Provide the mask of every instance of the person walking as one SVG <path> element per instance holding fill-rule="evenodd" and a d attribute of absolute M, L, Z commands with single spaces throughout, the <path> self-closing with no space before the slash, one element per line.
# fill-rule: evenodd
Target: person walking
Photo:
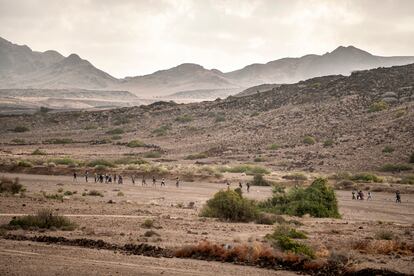
<path fill-rule="evenodd" d="M 88 182 L 88 178 L 89 174 L 87 170 L 85 173 L 85 181 Z"/>
<path fill-rule="evenodd" d="M 396 192 L 396 203 L 401 203 L 401 197 L 400 192 L 398 189 Z"/>
<path fill-rule="evenodd" d="M 176 187 L 179 188 L 180 181 L 178 176 L 176 179 Z"/>
<path fill-rule="evenodd" d="M 75 171 L 73 174 L 73 182 L 77 182 L 77 174 Z"/>
<path fill-rule="evenodd" d="M 165 178 L 162 178 L 161 185 L 160 183 L 161 188 L 163 185 L 165 188 Z"/>
<path fill-rule="evenodd" d="M 246 183 L 247 191 L 249 194 L 250 187 L 250 183 L 248 182 Z"/>
<path fill-rule="evenodd" d="M 352 192 L 352 200 L 356 200 L 356 195 L 355 197 L 356 192 L 354 189 Z"/>
<path fill-rule="evenodd" d="M 152 178 L 152 185 L 155 186 L 156 186 L 156 179 L 154 175 Z"/>
<path fill-rule="evenodd" d="M 372 194 L 369 190 L 367 200 L 372 200 Z"/>

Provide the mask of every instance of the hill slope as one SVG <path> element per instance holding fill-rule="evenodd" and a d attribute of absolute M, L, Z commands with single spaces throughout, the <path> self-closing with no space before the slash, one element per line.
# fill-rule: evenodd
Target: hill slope
<path fill-rule="evenodd" d="M 265 161 L 260 164 L 278 170 L 288 170 L 292 169 L 336 171 L 353 170 L 376 170 L 386 163 L 406 163 L 414 147 L 414 64 L 355 72 L 348 77 L 339 75 L 314 78 L 294 84 L 283 85 L 270 91 L 243 97 L 230 97 L 225 100 L 187 104 L 177 104 L 169 102 L 159 102 L 146 106 L 118 109 L 96 112 L 83 112 L 74 118 L 73 113 L 66 113 L 38 116 L 13 116 L 0 119 L 0 129 L 4 130 L 11 129 L 25 121 L 33 130 L 24 137 L 29 140 L 44 137 L 45 133 L 52 133 L 80 140 L 95 140 L 104 138 L 107 130 L 116 127 L 110 123 L 112 118 L 120 118 L 127 123 L 121 127 L 126 131 L 120 143 L 136 139 L 162 147 L 166 158 L 182 159 L 190 153 L 206 152 L 211 162 L 219 164 L 228 160 L 241 163 L 252 162 L 254 158 L 260 156 Z M 102 129 L 83 132 L 81 138 L 79 131 L 92 123 L 105 127 Z M 0 135 L 1 141 L 8 141 L 16 138 L 16 133 L 4 131 Z M 370 112 L 371 107 L 383 101 L 389 105 L 375 112 Z M 314 138 L 315 144 L 305 144 L 304 139 L 307 135 Z M 392 153 L 386 154 L 382 151 L 386 146 L 395 149 Z M 272 144 L 278 144 L 279 150 L 273 150 L 268 147 Z M 157 134 L 157 129 L 163 129 L 161 136 Z M 108 151 L 114 146 L 109 143 Z"/>

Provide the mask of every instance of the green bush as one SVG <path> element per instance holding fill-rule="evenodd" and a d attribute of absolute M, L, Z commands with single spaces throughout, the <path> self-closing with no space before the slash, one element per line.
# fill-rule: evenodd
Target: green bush
<path fill-rule="evenodd" d="M 46 152 L 41 150 L 38 148 L 32 152 L 31 155 L 46 155 L 47 153 Z"/>
<path fill-rule="evenodd" d="M 162 152 L 156 151 L 152 151 L 144 153 L 144 157 L 147 158 L 160 158 L 162 154 L 160 153 Z"/>
<path fill-rule="evenodd" d="M 323 147 L 330 147 L 334 145 L 334 140 L 332 139 L 327 139 L 328 140 L 325 140 L 323 145 L 325 146 Z"/>
<path fill-rule="evenodd" d="M 316 141 L 314 137 L 310 136 L 305 136 L 303 139 L 303 143 L 307 145 L 312 145 L 316 143 Z"/>
<path fill-rule="evenodd" d="M 23 192 L 23 186 L 20 184 L 18 179 L 17 178 L 13 180 L 8 178 L 3 177 L 3 178 L 0 179 L 0 193 L 5 193 L 16 194 L 21 192 L 22 190 Z"/>
<path fill-rule="evenodd" d="M 279 225 L 281 226 L 277 226 L 272 234 L 267 234 L 265 237 L 269 239 L 277 239 L 282 236 L 285 236 L 294 239 L 307 239 L 307 235 L 304 232 L 296 230 L 295 228 L 290 227 L 286 225 Z"/>
<path fill-rule="evenodd" d="M 259 204 L 260 209 L 267 211 L 272 212 L 297 216 L 301 216 L 308 214 L 314 217 L 326 217 L 339 218 L 338 206 L 335 194 L 332 188 L 328 187 L 326 179 L 318 178 L 307 188 L 293 188 L 287 193 L 281 192 L 278 190 L 274 190 L 273 196 Z"/>
<path fill-rule="evenodd" d="M 94 124 L 89 124 L 91 125 L 87 125 L 82 129 L 87 130 L 93 130 L 98 128 L 98 126 Z"/>
<path fill-rule="evenodd" d="M 394 236 L 393 232 L 392 232 L 388 230 L 379 230 L 379 231 L 375 233 L 375 238 L 378 240 L 393 240 Z"/>
<path fill-rule="evenodd" d="M 184 123 L 191 122 L 193 120 L 192 116 L 188 114 L 183 114 L 185 115 L 181 115 L 175 118 L 175 122 L 176 121 L 180 123 Z"/>
<path fill-rule="evenodd" d="M 394 148 L 390 146 L 385 146 L 382 151 L 384 153 L 392 153 L 394 150 Z"/>
<path fill-rule="evenodd" d="M 368 182 L 381 183 L 383 182 L 382 178 L 381 178 L 374 174 L 370 173 L 357 173 L 359 174 L 351 175 L 349 180 L 355 181 L 358 182 Z"/>
<path fill-rule="evenodd" d="M 63 195 L 61 194 L 48 194 L 45 192 L 43 192 L 43 194 L 44 198 L 49 199 L 62 201 L 63 203 Z"/>
<path fill-rule="evenodd" d="M 151 219 L 146 219 L 141 225 L 142 228 L 146 228 L 148 229 L 153 227 L 154 225 L 154 221 Z"/>
<path fill-rule="evenodd" d="M 86 193 L 85 194 L 85 195 L 92 196 L 97 196 L 104 197 L 104 196 L 100 191 L 94 190 L 92 190 Z"/>
<path fill-rule="evenodd" d="M 43 144 L 70 144 L 75 142 L 72 139 L 68 138 L 50 138 L 52 139 L 48 139 L 44 141 L 43 140 Z"/>
<path fill-rule="evenodd" d="M 253 178 L 253 181 L 251 183 L 252 186 L 269 186 L 272 184 L 269 181 L 265 180 L 262 174 L 255 174 Z"/>
<path fill-rule="evenodd" d="M 17 166 L 20 167 L 31 167 L 33 166 L 31 162 L 26 160 L 20 160 L 19 162 L 18 160 Z"/>
<path fill-rule="evenodd" d="M 376 102 L 370 105 L 370 106 L 368 110 L 370 112 L 377 112 L 388 109 L 388 104 L 386 102 L 382 101 L 377 101 L 379 102 Z"/>
<path fill-rule="evenodd" d="M 412 169 L 412 166 L 411 166 L 407 164 L 386 164 L 381 167 L 381 171 L 388 172 L 395 172 L 408 171 Z"/>
<path fill-rule="evenodd" d="M 77 226 L 67 218 L 55 214 L 50 210 L 44 209 L 39 211 L 36 215 L 31 215 L 13 218 L 8 225 L 13 228 L 32 229 L 32 228 L 49 229 L 54 228 L 66 231 L 74 230 Z"/>
<path fill-rule="evenodd" d="M 128 141 L 127 147 L 133 148 L 140 147 L 144 147 L 145 145 L 142 141 L 138 140 L 133 140 L 129 142 Z"/>
<path fill-rule="evenodd" d="M 119 164 L 128 165 L 133 164 L 137 165 L 148 164 L 148 162 L 140 158 L 128 157 L 122 157 L 124 158 L 120 158 L 114 161 L 115 164 Z M 107 162 L 109 162 L 108 160 Z"/>
<path fill-rule="evenodd" d="M 265 158 L 261 157 L 255 157 L 253 161 L 257 163 L 261 162 L 265 162 L 267 160 Z"/>
<path fill-rule="evenodd" d="M 206 204 L 203 208 L 200 215 L 206 217 L 213 217 L 221 219 L 226 220 L 237 222 L 244 222 L 253 221 L 257 216 L 257 212 L 254 201 L 244 198 L 241 194 L 231 189 L 224 191 L 223 190 L 216 193 L 213 198 L 208 200 Z"/>
<path fill-rule="evenodd" d="M 306 174 L 305 176 L 303 173 L 292 173 L 294 174 L 286 175 L 282 176 L 282 178 L 290 180 L 303 181 L 307 180 Z"/>
<path fill-rule="evenodd" d="M 314 250 L 305 244 L 298 242 L 293 239 L 306 239 L 307 237 L 304 233 L 293 228 L 285 226 L 278 226 L 272 234 L 265 235 L 265 239 L 269 241 L 274 247 L 278 247 L 284 251 L 288 251 L 292 252 L 296 254 L 302 254 L 307 256 L 311 258 L 315 258 L 315 254 Z"/>
<path fill-rule="evenodd" d="M 410 185 L 414 184 L 414 175 L 407 175 L 403 177 L 402 176 L 401 180 L 398 181 L 398 183 L 403 184 L 412 184 Z"/>
<path fill-rule="evenodd" d="M 274 143 L 270 145 L 269 148 L 271 150 L 278 150 L 280 147 L 278 144 Z"/>
<path fill-rule="evenodd" d="M 231 167 L 222 167 L 221 170 L 222 172 L 239 173 L 246 173 L 247 175 L 266 174 L 270 174 L 270 171 L 267 169 L 266 168 L 254 165 L 250 165 L 246 164 L 247 165 L 238 165 Z"/>
<path fill-rule="evenodd" d="M 109 130 L 105 133 L 107 134 L 112 135 L 119 135 L 124 133 L 124 130 L 120 128 L 114 128 L 116 129 Z"/>
<path fill-rule="evenodd" d="M 57 165 L 61 165 L 74 166 L 78 165 L 79 162 L 75 160 L 68 157 L 64 157 L 62 158 L 58 158 L 50 159 L 49 158 L 48 163 L 53 163 Z"/>
<path fill-rule="evenodd" d="M 165 125 L 163 125 L 158 128 L 153 130 L 152 133 L 153 134 L 156 136 L 165 136 L 171 128 L 172 127 Z"/>
<path fill-rule="evenodd" d="M 203 159 L 208 158 L 208 157 L 207 153 L 195 153 L 197 154 L 192 154 L 185 157 L 185 159 L 190 160 Z"/>
<path fill-rule="evenodd" d="M 115 167 L 114 163 L 111 161 L 103 159 L 95 159 L 97 160 L 93 160 L 87 163 L 87 166 L 90 167 L 102 166 L 107 167 Z"/>
<path fill-rule="evenodd" d="M 25 132 L 29 131 L 29 128 L 24 126 L 17 126 L 12 130 L 15 132 Z"/>

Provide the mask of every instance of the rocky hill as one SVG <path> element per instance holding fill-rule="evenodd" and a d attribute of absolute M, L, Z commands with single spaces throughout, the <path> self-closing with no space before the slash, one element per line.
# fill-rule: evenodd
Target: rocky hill
<path fill-rule="evenodd" d="M 32 130 L 25 139 L 39 141 L 45 135 L 71 137 L 75 140 L 90 141 L 103 139 L 107 130 L 115 127 L 112 122 L 116 118 L 127 122 L 120 126 L 125 132 L 120 143 L 138 139 L 150 144 L 154 144 L 165 150 L 165 158 L 181 159 L 190 153 L 205 153 L 209 158 L 205 162 L 221 163 L 231 160 L 242 163 L 251 162 L 259 157 L 260 164 L 279 170 L 287 169 L 340 171 L 347 170 L 377 170 L 386 163 L 398 164 L 407 162 L 409 156 L 414 150 L 414 64 L 408 65 L 354 72 L 349 77 L 338 75 L 314 78 L 294 84 L 282 85 L 269 91 L 243 97 L 230 97 L 225 100 L 187 104 L 178 104 L 171 102 L 160 102 L 144 106 L 95 112 L 65 113 L 49 115 L 22 116 L 11 116 L 0 118 L 1 141 L 8 142 L 17 137 L 15 132 L 5 131 L 25 122 Z M 104 127 L 96 130 L 82 131 L 92 123 Z M 392 148 L 391 152 L 383 152 L 386 147 Z"/>

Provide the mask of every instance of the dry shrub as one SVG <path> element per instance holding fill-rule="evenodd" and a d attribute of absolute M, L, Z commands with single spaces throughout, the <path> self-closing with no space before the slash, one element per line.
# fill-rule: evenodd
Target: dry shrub
<path fill-rule="evenodd" d="M 311 261 L 306 261 L 303 266 L 304 270 L 310 271 L 309 270 L 313 271 L 317 271 L 321 270 L 325 265 L 326 267 L 326 262 L 322 260 L 309 260 Z"/>
<path fill-rule="evenodd" d="M 397 253 L 403 255 L 414 255 L 414 244 L 408 244 L 408 243 L 395 240 L 362 240 L 356 242 L 353 247 L 354 249 L 358 250 L 362 253 L 371 254 L 377 254 L 388 255 L 392 253 Z"/>

